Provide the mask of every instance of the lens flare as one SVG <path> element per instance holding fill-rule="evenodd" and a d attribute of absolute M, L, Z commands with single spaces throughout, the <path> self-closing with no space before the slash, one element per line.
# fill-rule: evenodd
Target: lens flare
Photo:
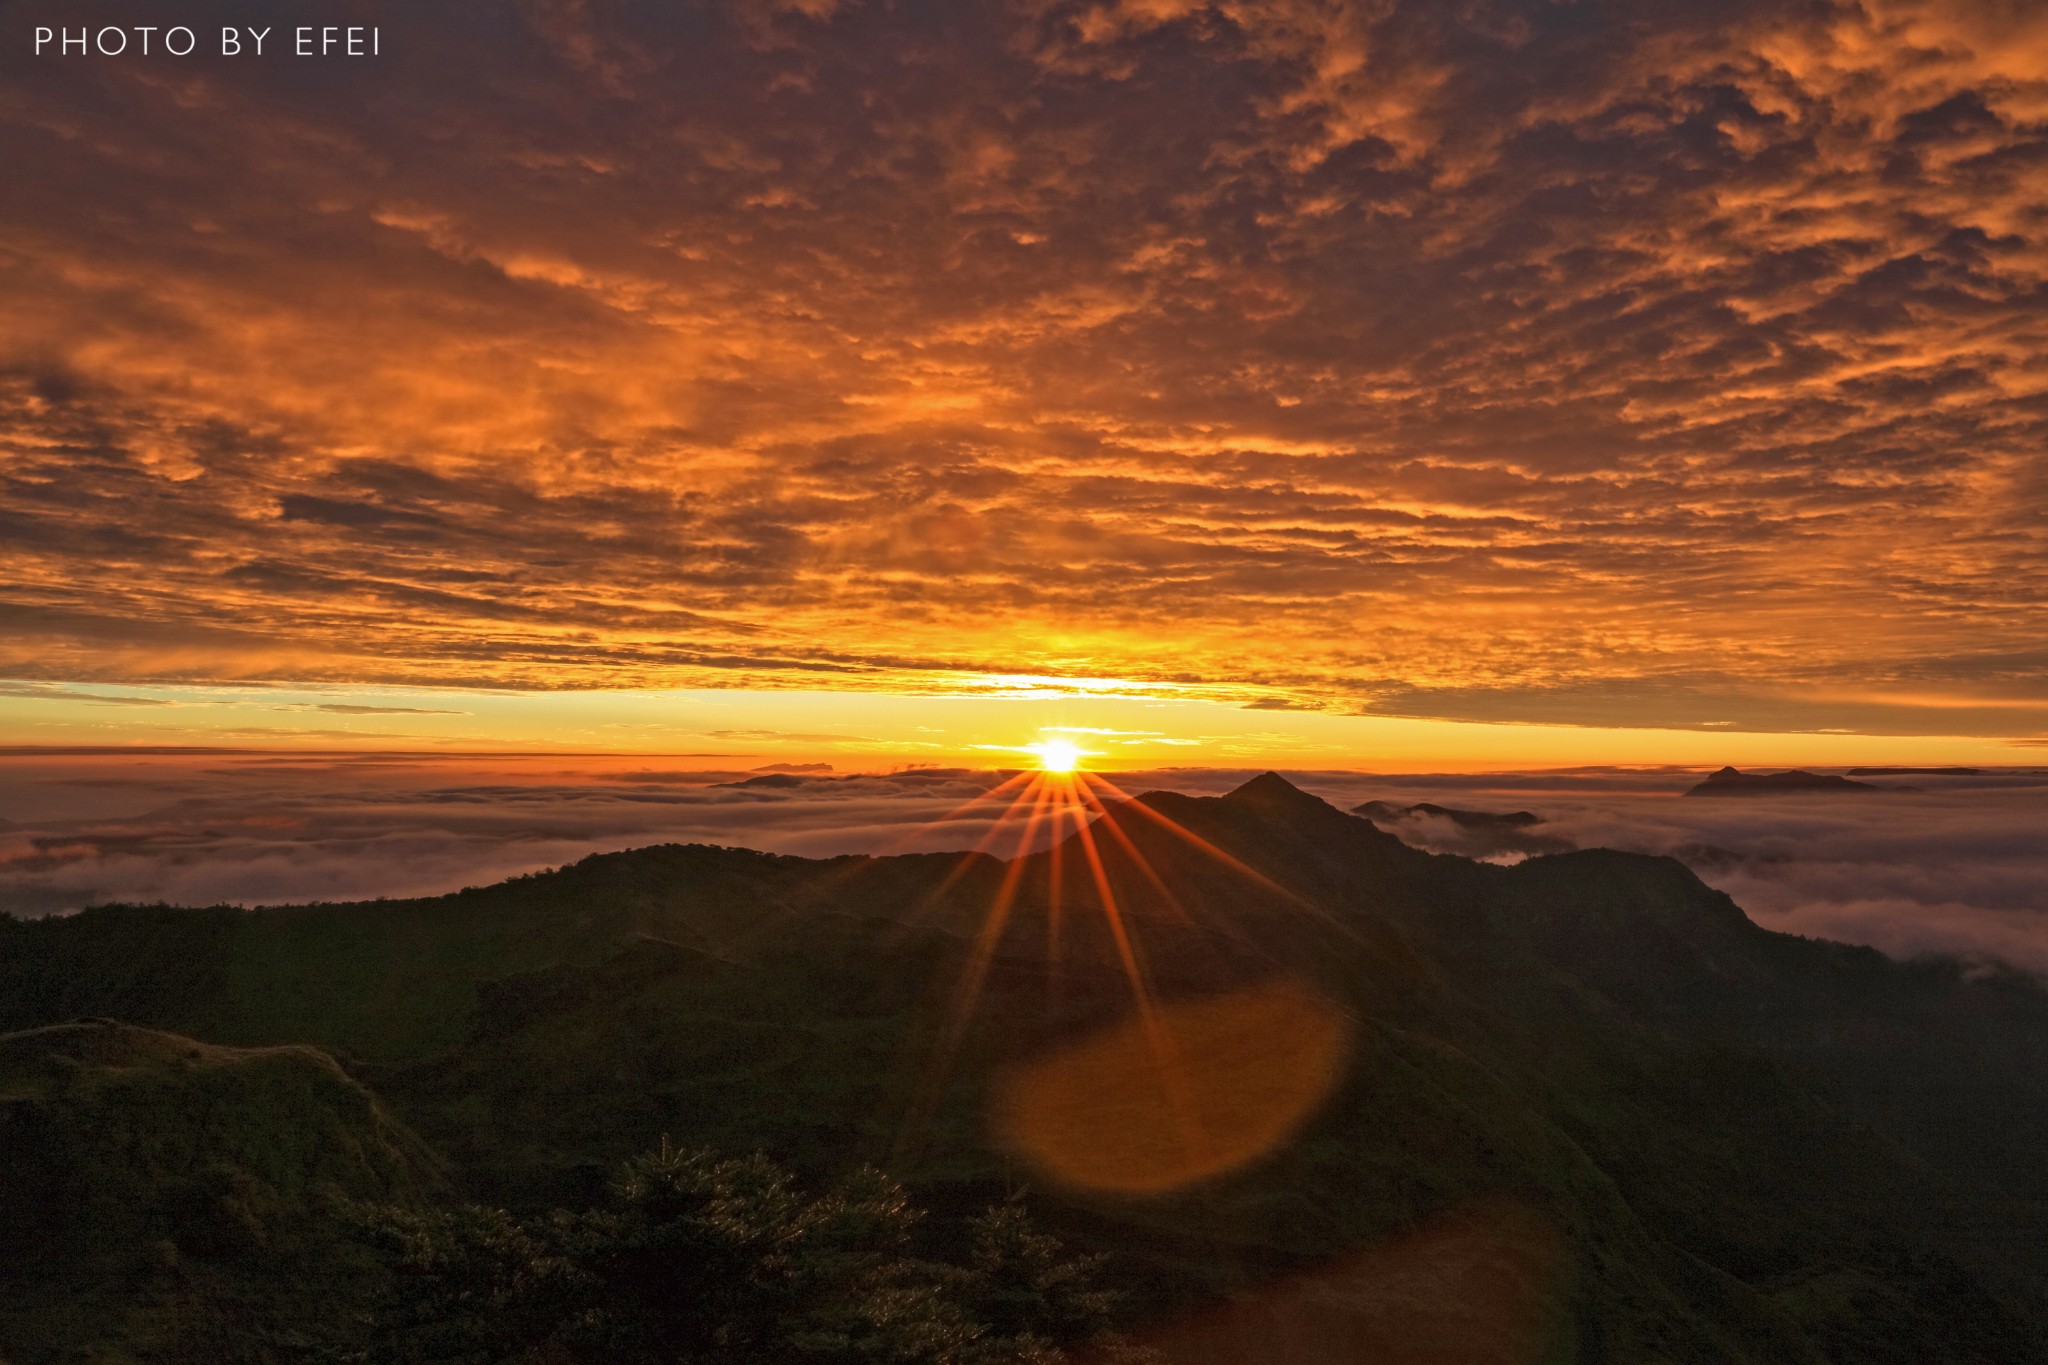
<path fill-rule="evenodd" d="M 1192 925 L 1193 917 L 1143 846 L 1162 835 L 1268 896 L 1326 915 L 1253 867 L 1082 766 L 1089 752 L 1060 737 L 1018 747 L 1039 757 L 1041 768 L 1013 773 L 950 815 L 989 820 L 987 829 L 910 916 L 921 919 L 996 852 L 1004 869 L 976 923 L 933 1052 L 911 1097 L 895 1144 L 899 1155 L 916 1151 L 930 1136 L 1007 934 L 1018 915 L 1044 918 L 1047 1000 L 1060 1000 L 1067 930 L 1075 913 L 1098 913 L 1133 1006 L 1124 1021 L 1090 1043 L 1008 1071 L 991 1118 L 998 1142 L 1060 1184 L 1128 1194 L 1164 1193 L 1242 1166 L 1281 1146 L 1319 1106 L 1348 1057 L 1349 1024 L 1304 983 L 1283 981 L 1202 1001 L 1158 999 L 1130 897 L 1134 890 L 1163 921 Z M 1211 925 L 1239 943 L 1250 943 L 1227 918 Z"/>
<path fill-rule="evenodd" d="M 1160 1194 L 1239 1168 L 1279 1148 L 1317 1111 L 1343 1071 L 1351 1033 L 1342 1013 L 1301 982 L 1279 979 L 1206 999 L 1163 1002 L 1085 1040 L 1021 1065 L 998 1080 L 991 1119 L 996 1138 L 1048 1178 L 1071 1188 L 1127 1194 Z"/>

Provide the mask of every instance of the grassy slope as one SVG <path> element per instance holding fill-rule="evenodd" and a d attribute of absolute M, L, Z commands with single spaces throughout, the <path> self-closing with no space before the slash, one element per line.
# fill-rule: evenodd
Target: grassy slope
<path fill-rule="evenodd" d="M 0 1192 L 0 1245 L 35 1253 L 0 1264 L 0 1341 L 16 1360 L 264 1360 L 305 1343 L 307 1326 L 349 1310 L 372 1281 L 368 1265 L 351 1263 L 333 1233 L 341 1201 L 408 1202 L 430 1197 L 442 1184 L 438 1162 L 325 1054 L 309 1047 L 229 1048 L 104 1020 L 53 1026 L 0 1036 L 0 1145 L 10 1169 Z"/>

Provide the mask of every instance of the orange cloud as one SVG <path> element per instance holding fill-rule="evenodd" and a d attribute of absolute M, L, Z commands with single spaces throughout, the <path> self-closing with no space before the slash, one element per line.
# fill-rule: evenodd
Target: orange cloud
<path fill-rule="evenodd" d="M 926 690 L 969 674 L 1057 674 L 1271 689 L 1314 707 L 1470 718 L 2033 735 L 2048 727 L 2044 539 L 2048 267 L 2048 30 L 2032 12 L 2001 4 L 1560 6 L 1030 0 L 921 12 L 819 2 L 682 6 L 656 16 L 557 2 L 500 22 L 409 14 L 374 72 L 306 81 L 271 63 L 34 65 L 0 95 L 0 146 L 16 173 L 0 219 L 1 676 L 74 682 L 283 678 L 550 687 L 734 685 Z"/>

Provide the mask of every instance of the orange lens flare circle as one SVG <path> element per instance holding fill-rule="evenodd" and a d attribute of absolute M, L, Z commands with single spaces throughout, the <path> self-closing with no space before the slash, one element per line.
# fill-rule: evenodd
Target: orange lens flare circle
<path fill-rule="evenodd" d="M 997 1078 L 990 1121 L 997 1141 L 1056 1182 L 1083 1191 L 1157 1195 L 1228 1172 L 1280 1148 L 1319 1108 L 1341 1075 L 1351 1047 L 1349 1022 L 1335 1007 L 1298 982 L 1282 979 L 1217 996 L 1161 1003 L 1089 1038 L 1018 1066 Z"/>

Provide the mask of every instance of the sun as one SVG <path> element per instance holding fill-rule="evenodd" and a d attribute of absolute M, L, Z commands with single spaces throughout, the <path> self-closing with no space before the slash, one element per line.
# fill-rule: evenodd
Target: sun
<path fill-rule="evenodd" d="M 1050 739 L 1028 746 L 1039 755 L 1041 769 L 1053 773 L 1071 773 L 1080 766 L 1082 751 L 1072 743 L 1063 739 Z"/>

